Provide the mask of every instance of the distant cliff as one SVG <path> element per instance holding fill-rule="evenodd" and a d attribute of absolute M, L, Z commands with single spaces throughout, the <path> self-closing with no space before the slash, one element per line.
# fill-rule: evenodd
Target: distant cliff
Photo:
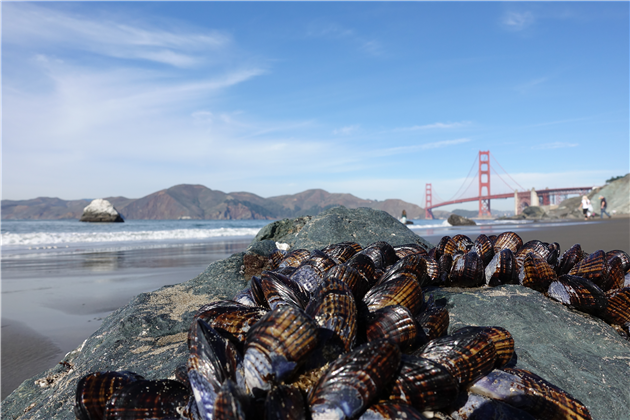
<path fill-rule="evenodd" d="M 309 190 L 296 194 L 264 198 L 248 192 L 236 192 L 226 193 L 208 188 L 204 186 L 183 184 L 159 191 L 138 199 L 131 199 L 123 197 L 104 197 L 127 219 L 164 220 L 184 218 L 229 220 L 238 219 L 277 219 L 298 217 L 304 215 L 316 215 L 326 209 L 340 205 L 350 209 L 364 207 L 385 211 L 395 217 L 399 217 L 405 209 L 410 220 L 424 218 L 424 209 L 414 204 L 396 199 L 377 201 L 361 199 L 350 194 L 329 193 L 320 189 Z M 57 198 L 41 197 L 29 200 L 2 200 L 2 219 L 79 219 L 84 209 L 92 200 L 72 200 L 68 201 Z"/>

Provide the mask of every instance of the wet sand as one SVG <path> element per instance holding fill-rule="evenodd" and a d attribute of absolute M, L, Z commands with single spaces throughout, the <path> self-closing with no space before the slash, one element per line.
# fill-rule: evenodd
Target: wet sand
<path fill-rule="evenodd" d="M 128 303 L 137 294 L 155 290 L 165 285 L 177 284 L 192 279 L 202 272 L 212 262 L 242 251 L 248 246 L 252 238 L 201 245 L 81 254 L 43 255 L 6 259 L 2 260 L 1 396 L 2 400 L 26 379 L 52 367 L 99 328 L 103 319 L 112 312 Z"/>
<path fill-rule="evenodd" d="M 600 249 L 607 251 L 617 249 L 630 253 L 630 217 L 623 217 L 617 216 L 613 218 L 567 221 L 545 221 L 522 225 L 500 225 L 451 227 L 444 231 L 430 233 L 430 229 L 415 231 L 434 245 L 445 235 L 453 236 L 459 233 L 465 234 L 473 240 L 480 234 L 495 235 L 505 231 L 515 231 L 525 242 L 536 239 L 549 243 L 558 242 L 563 252 L 578 242 L 584 251 L 591 253 Z"/>
<path fill-rule="evenodd" d="M 102 319 L 140 293 L 155 290 L 164 285 L 180 283 L 193 278 L 205 269 L 209 263 L 244 250 L 250 242 L 252 238 L 218 244 L 105 253 L 2 260 L 2 400 L 23 381 L 55 365 L 65 354 L 78 346 L 101 325 Z M 612 219 L 564 222 L 545 222 L 522 225 L 497 225 L 413 230 L 435 245 L 444 235 L 466 234 L 474 240 L 481 233 L 489 235 L 511 230 L 517 232 L 525 242 L 534 239 L 559 243 L 563 252 L 577 242 L 587 251 L 620 249 L 630 253 L 630 217 L 617 217 Z"/>

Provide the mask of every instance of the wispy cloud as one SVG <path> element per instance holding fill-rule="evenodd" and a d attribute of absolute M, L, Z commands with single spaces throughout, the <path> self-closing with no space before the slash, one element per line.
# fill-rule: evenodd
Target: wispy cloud
<path fill-rule="evenodd" d="M 523 30 L 527 28 L 533 24 L 535 20 L 533 13 L 529 11 L 522 12 L 512 11 L 507 11 L 501 18 L 501 22 L 502 26 L 508 30 L 517 32 Z"/>
<path fill-rule="evenodd" d="M 59 11 L 53 8 L 30 4 L 20 3 L 9 7 L 11 18 L 4 21 L 3 43 L 37 47 L 62 45 L 66 48 L 117 58 L 151 61 L 183 68 L 195 66 L 204 60 L 203 56 L 197 53 L 210 50 L 217 51 L 231 44 L 231 37 L 226 33 L 218 31 L 197 31 L 182 27 L 175 27 L 170 30 L 156 27 L 146 22 L 138 22 L 126 21 L 117 17 L 116 21 L 107 18 L 89 17 Z"/>
<path fill-rule="evenodd" d="M 461 121 L 463 122 L 446 123 L 438 122 L 430 124 L 422 125 L 416 125 L 408 127 L 401 127 L 395 128 L 389 131 L 396 132 L 402 132 L 423 130 L 436 129 L 444 129 L 457 128 L 471 124 L 469 121 Z"/>
<path fill-rule="evenodd" d="M 547 150 L 551 149 L 568 148 L 575 147 L 579 145 L 578 143 L 556 142 L 552 142 L 554 143 L 549 143 L 532 146 L 533 151 L 534 150 Z"/>
<path fill-rule="evenodd" d="M 347 126 L 337 129 L 333 130 L 333 134 L 336 135 L 347 135 L 351 134 L 355 132 L 359 129 L 359 125 L 349 125 L 351 126 Z"/>
<path fill-rule="evenodd" d="M 461 139 L 448 140 L 418 144 L 419 145 L 403 146 L 376 150 L 371 153 L 378 155 L 384 156 L 408 153 L 426 150 L 436 149 L 448 147 L 470 142 L 471 140 L 467 138 L 459 138 Z"/>

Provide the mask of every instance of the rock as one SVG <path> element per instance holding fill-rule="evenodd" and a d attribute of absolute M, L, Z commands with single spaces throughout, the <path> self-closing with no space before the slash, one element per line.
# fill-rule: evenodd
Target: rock
<path fill-rule="evenodd" d="M 341 206 L 330 209 L 315 216 L 306 216 L 295 219 L 286 219 L 272 223 L 266 226 L 259 232 L 254 241 L 270 240 L 289 244 L 292 249 L 304 248 L 309 249 L 322 248 L 330 244 L 346 241 L 355 241 L 364 247 L 378 240 L 382 240 L 394 245 L 402 245 L 412 243 L 417 243 L 428 249 L 433 246 L 410 230 L 396 219 L 385 212 L 368 208 L 347 209 Z"/>
<path fill-rule="evenodd" d="M 89 205 L 85 207 L 82 215 L 80 219 L 81 222 L 124 222 L 122 217 L 109 201 L 102 199 L 94 199 Z"/>
<path fill-rule="evenodd" d="M 514 336 L 517 366 L 533 372 L 568 392 L 588 407 L 593 419 L 630 419 L 630 413 L 627 409 L 630 399 L 630 388 L 626 385 L 630 374 L 630 343 L 622 338 L 613 328 L 599 319 L 580 312 L 573 311 L 535 291 L 519 285 L 506 285 L 494 288 L 458 289 L 434 289 L 425 293 L 433 293 L 436 299 L 445 298 L 450 317 L 449 333 L 468 325 L 502 326 Z"/>
<path fill-rule="evenodd" d="M 524 209 L 523 208 L 522 214 L 528 219 L 539 219 L 547 217 L 547 215 L 543 209 L 541 207 L 537 206 L 529 206 Z"/>
<path fill-rule="evenodd" d="M 171 378 L 174 369 L 185 362 L 187 357 L 186 334 L 193 315 L 200 306 L 217 299 L 230 298 L 247 285 L 246 270 L 262 270 L 261 261 L 275 249 L 276 242 L 289 244 L 294 248 L 322 248 L 330 243 L 344 241 L 356 241 L 364 245 L 380 240 L 396 243 L 426 243 L 394 218 L 382 212 L 366 209 L 333 208 L 318 216 L 274 222 L 263 229 L 245 252 L 211 264 L 202 274 L 187 282 L 138 295 L 127 305 L 107 317 L 100 329 L 75 350 L 67 355 L 56 367 L 26 381 L 2 402 L 2 419 L 74 419 L 73 408 L 75 388 L 80 377 L 91 372 L 103 370 L 132 370 L 150 379 Z M 630 343 L 618 335 L 612 327 L 600 320 L 581 313 L 572 311 L 534 291 L 517 285 L 508 285 L 490 289 L 433 289 L 429 291 L 438 299 L 446 299 L 450 315 L 451 331 L 463 325 L 495 325 L 504 327 L 511 332 L 516 342 L 517 366 L 528 369 L 559 386 L 587 405 L 596 420 L 630 419 L 626 408 L 630 405 L 630 391 L 627 386 L 627 377 L 630 373 Z"/>
<path fill-rule="evenodd" d="M 460 216 L 456 214 L 452 214 L 448 217 L 447 222 L 452 226 L 459 226 L 472 225 L 476 225 L 475 221 L 462 216 Z"/>

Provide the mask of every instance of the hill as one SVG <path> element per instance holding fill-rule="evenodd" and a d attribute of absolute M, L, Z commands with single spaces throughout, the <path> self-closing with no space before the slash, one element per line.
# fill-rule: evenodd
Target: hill
<path fill-rule="evenodd" d="M 202 185 L 194 185 L 182 184 L 150 194 L 137 200 L 123 197 L 106 197 L 126 219 L 163 220 L 186 218 L 211 220 L 256 219 L 274 219 L 291 218 L 306 215 L 316 215 L 328 208 L 340 205 L 350 208 L 367 207 L 385 211 L 395 217 L 399 217 L 405 209 L 410 219 L 424 218 L 424 209 L 416 205 L 397 199 L 390 199 L 382 201 L 360 199 L 350 194 L 330 193 L 321 189 L 308 190 L 301 193 L 264 198 L 249 192 L 234 192 L 228 193 L 210 189 Z M 2 200 L 2 219 L 79 219 L 85 206 L 89 204 L 90 200 L 72 200 L 68 201 L 57 198 L 40 197 L 32 200 Z"/>

